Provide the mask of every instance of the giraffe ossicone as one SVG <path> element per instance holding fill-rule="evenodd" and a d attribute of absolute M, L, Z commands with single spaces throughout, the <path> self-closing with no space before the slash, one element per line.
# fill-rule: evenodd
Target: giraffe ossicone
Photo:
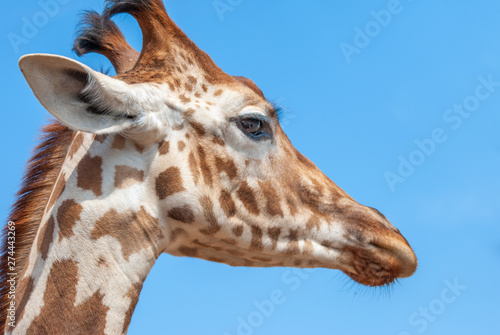
<path fill-rule="evenodd" d="M 370 286 L 384 285 L 413 274 L 417 266 L 417 260 L 409 244 L 378 210 L 360 205 L 327 177 L 310 161 L 295 149 L 280 127 L 277 111 L 251 79 L 227 75 L 177 27 L 167 14 L 161 0 L 108 0 L 103 14 L 88 12 L 74 46 L 78 55 L 95 52 L 106 55 L 118 73 L 112 78 L 74 60 L 59 56 L 38 54 L 21 57 L 20 67 L 35 96 L 57 120 L 45 132 L 46 138 L 31 161 L 24 184 L 10 219 L 18 224 L 23 244 L 20 248 L 21 266 L 16 298 L 15 328 L 8 316 L 8 299 L 2 299 L 2 326 L 8 334 L 32 334 L 125 333 L 145 279 L 160 253 L 201 258 L 236 266 L 257 266 L 321 267 L 341 270 L 359 283 Z M 129 45 L 110 17 L 119 13 L 132 14 L 143 31 L 143 47 L 140 54 Z M 6 267 L 0 274 L 5 279 Z"/>

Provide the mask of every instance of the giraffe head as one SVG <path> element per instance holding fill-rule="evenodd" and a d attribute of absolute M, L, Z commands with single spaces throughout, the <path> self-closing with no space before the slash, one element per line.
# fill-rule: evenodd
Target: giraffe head
<path fill-rule="evenodd" d="M 58 120 L 72 129 L 110 138 L 101 142 L 103 161 L 112 160 L 118 149 L 130 162 L 139 161 L 148 163 L 137 189 L 137 196 L 128 196 L 126 201 L 142 204 L 156 220 L 162 232 L 157 243 L 159 251 L 181 256 L 191 256 L 238 266 L 274 266 L 319 267 L 340 269 L 359 283 L 374 286 L 390 283 L 397 278 L 410 276 L 416 270 L 417 260 L 407 241 L 379 211 L 360 205 L 326 176 L 310 161 L 296 150 L 280 127 L 277 111 L 251 80 L 226 74 L 176 26 L 167 14 L 161 0 L 109 0 L 104 15 L 87 14 L 85 27 L 75 45 L 76 53 L 98 52 L 110 59 L 118 74 L 113 77 L 101 74 L 74 60 L 54 55 L 27 55 L 20 60 L 20 67 L 38 99 Z M 143 47 L 140 54 L 130 47 L 109 17 L 118 13 L 129 13 L 137 19 L 143 33 Z M 120 180 L 133 179 L 136 170 L 129 168 L 111 168 L 102 174 Z"/>

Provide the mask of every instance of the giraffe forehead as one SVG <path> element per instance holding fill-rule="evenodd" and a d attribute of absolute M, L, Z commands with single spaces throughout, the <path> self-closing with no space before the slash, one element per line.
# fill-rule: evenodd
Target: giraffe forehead
<path fill-rule="evenodd" d="M 253 111 L 264 115 L 269 114 L 272 108 L 267 101 L 259 97 L 246 87 L 230 86 L 225 85 L 209 86 L 202 84 L 197 91 L 177 93 L 172 91 L 168 84 L 142 83 L 128 86 L 132 94 L 127 99 L 133 101 L 128 105 L 136 110 L 140 116 L 135 125 L 135 129 L 128 131 L 130 133 L 138 132 L 143 136 L 148 136 L 155 140 L 166 137 L 171 130 L 178 130 L 184 125 L 203 125 L 205 130 L 210 130 L 220 135 L 219 129 L 226 126 L 228 120 L 242 114 L 246 108 L 251 107 Z"/>
<path fill-rule="evenodd" d="M 155 99 L 155 104 L 161 104 L 157 109 L 162 110 L 161 105 L 167 105 L 174 109 L 182 112 L 203 111 L 208 111 L 212 113 L 228 113 L 237 112 L 247 106 L 253 105 L 265 110 L 271 110 L 272 108 L 267 100 L 257 94 L 251 89 L 237 81 L 231 83 L 209 84 L 190 75 L 185 75 L 175 80 L 179 81 L 179 89 L 174 89 L 167 83 L 155 84 L 157 83 L 150 83 L 134 85 L 138 88 L 137 94 L 154 95 L 160 99 Z"/>

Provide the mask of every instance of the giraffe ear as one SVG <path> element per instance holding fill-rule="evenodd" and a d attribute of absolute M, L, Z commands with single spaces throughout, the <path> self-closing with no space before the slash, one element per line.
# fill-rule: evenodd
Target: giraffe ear
<path fill-rule="evenodd" d="M 20 59 L 19 64 L 21 70 L 33 92 L 42 105 L 56 118 L 71 129 L 99 134 L 123 131 L 131 126 L 138 114 L 128 110 L 127 105 L 130 90 L 127 84 L 121 80 L 115 79 L 98 72 L 79 62 L 62 56 L 42 54 L 25 55 Z"/>

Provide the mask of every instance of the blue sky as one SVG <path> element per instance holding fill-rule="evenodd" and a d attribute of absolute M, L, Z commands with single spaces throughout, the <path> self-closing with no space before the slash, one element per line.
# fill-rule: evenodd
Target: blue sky
<path fill-rule="evenodd" d="M 500 136 L 497 128 L 500 124 L 500 2 L 495 0 L 457 1 L 403 0 L 399 1 L 185 0 L 167 0 L 166 7 L 177 24 L 228 73 L 251 77 L 270 99 L 286 107 L 283 126 L 294 145 L 359 202 L 379 209 L 402 231 L 420 259 L 416 274 L 387 289 L 367 289 L 353 283 L 338 271 L 318 269 L 311 272 L 280 268 L 270 269 L 236 268 L 194 259 L 161 256 L 147 280 L 128 334 L 205 334 L 210 335 L 263 334 L 489 334 L 498 332 L 500 257 Z M 85 9 L 102 10 L 102 0 L 5 1 L 0 34 L 3 117 L 1 137 L 3 162 L 0 189 L 0 215 L 5 219 L 39 129 L 49 116 L 30 91 L 16 64 L 23 54 L 41 52 L 76 57 L 71 50 L 78 14 Z M 142 36 L 135 21 L 126 15 L 115 18 L 132 45 L 140 49 Z M 80 60 L 96 69 L 110 67 L 102 56 L 89 55 Z M 215 9 L 216 5 L 226 4 L 224 13 Z M 30 31 L 27 26 L 35 21 L 39 25 Z M 56 1 L 57 7 L 43 5 Z"/>

